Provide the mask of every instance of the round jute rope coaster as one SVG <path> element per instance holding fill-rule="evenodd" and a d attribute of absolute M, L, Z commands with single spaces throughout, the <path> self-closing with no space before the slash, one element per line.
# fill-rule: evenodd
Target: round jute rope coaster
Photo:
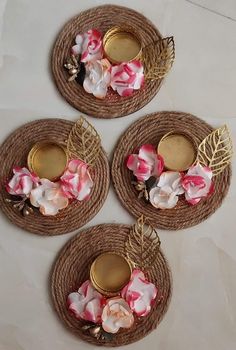
<path fill-rule="evenodd" d="M 110 91 L 105 99 L 101 99 L 95 98 L 92 94 L 88 94 L 76 81 L 68 82 L 68 73 L 63 66 L 69 56 L 77 34 L 85 32 L 90 29 L 95 28 L 104 34 L 109 29 L 114 26 L 130 25 L 134 32 L 138 32 L 144 47 L 149 44 L 162 38 L 156 27 L 145 17 L 141 14 L 131 9 L 125 7 L 110 5 L 104 5 L 87 10 L 72 18 L 63 28 L 56 40 L 52 54 L 52 72 L 58 89 L 64 98 L 75 108 L 88 115 L 99 118 L 112 118 L 124 116 L 134 112 L 140 109 L 144 106 L 155 96 L 159 89 L 163 79 L 157 80 L 147 80 L 144 86 L 140 90 L 136 91 L 130 97 L 121 97 L 116 92 Z"/>
<path fill-rule="evenodd" d="M 186 132 L 199 144 L 207 135 L 213 131 L 212 127 L 202 120 L 190 114 L 179 112 L 157 112 L 144 117 L 133 123 L 121 137 L 115 149 L 112 167 L 112 178 L 116 193 L 124 206 L 134 217 L 138 217 L 142 214 L 147 217 L 152 225 L 161 229 L 176 230 L 182 229 L 196 225 L 209 217 L 221 204 L 228 191 L 231 178 L 231 167 L 229 166 L 219 175 L 214 178 L 214 193 L 207 198 L 202 200 L 196 205 L 190 206 L 184 199 L 179 201 L 175 208 L 163 210 L 157 209 L 143 199 L 138 199 L 138 194 L 134 187 L 131 183 L 132 179 L 132 173 L 126 166 L 125 162 L 128 155 L 134 153 L 141 145 L 149 143 L 157 145 L 162 136 L 171 131 L 177 130 Z"/>
<path fill-rule="evenodd" d="M 12 176 L 12 170 L 14 166 L 27 167 L 27 157 L 30 150 L 35 143 L 42 141 L 50 141 L 60 143 L 64 143 L 68 136 L 74 124 L 73 122 L 61 119 L 41 119 L 24 125 L 12 133 L 0 147 L 0 161 L 1 165 L 0 174 L 0 205 L 2 210 L 11 221 L 23 229 L 41 235 L 58 235 L 73 231 L 83 226 L 97 214 L 106 199 L 109 187 L 109 166 L 107 158 L 103 149 L 94 167 L 91 171 L 91 175 L 94 183 L 89 200 L 80 202 L 76 201 L 72 202 L 68 207 L 62 210 L 55 216 L 44 216 L 36 209 L 33 214 L 25 217 L 20 213 L 18 209 L 14 208 L 11 203 L 7 203 L 5 200 L 8 196 L 5 187 L 6 183 Z"/>
<path fill-rule="evenodd" d="M 69 241 L 59 254 L 54 265 L 51 278 L 51 292 L 54 305 L 59 317 L 71 331 L 77 335 L 83 340 L 95 345 L 104 346 L 120 346 L 132 343 L 144 337 L 149 333 L 156 328 L 166 312 L 171 298 L 172 283 L 171 274 L 163 253 L 159 251 L 158 256 L 154 263 L 153 267 L 147 275 L 148 279 L 156 285 L 158 289 L 158 295 L 150 313 L 146 317 L 136 318 L 134 325 L 131 329 L 121 329 L 111 341 L 98 340 L 89 335 L 84 333 L 82 329 L 84 322 L 77 319 L 68 312 L 67 299 L 68 295 L 73 291 L 77 291 L 81 284 L 89 278 L 89 270 L 92 263 L 99 254 L 106 252 L 113 251 L 124 255 L 125 241 L 131 227 L 125 225 L 111 224 L 105 224 L 90 228 L 85 230 Z"/>

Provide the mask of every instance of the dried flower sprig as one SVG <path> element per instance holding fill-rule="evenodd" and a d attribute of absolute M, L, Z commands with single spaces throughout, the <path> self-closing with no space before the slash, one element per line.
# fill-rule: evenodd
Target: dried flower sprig
<path fill-rule="evenodd" d="M 20 197 L 15 196 L 11 198 L 7 198 L 4 200 L 8 203 L 12 204 L 14 208 L 19 210 L 22 214 L 23 216 L 27 216 L 33 213 L 34 211 L 31 205 L 28 196 Z"/>
<path fill-rule="evenodd" d="M 104 330 L 101 325 L 99 325 L 92 323 L 88 323 L 83 326 L 82 327 L 83 332 L 87 333 L 98 340 L 105 340 L 110 341 L 113 339 L 114 335 L 114 334 L 106 332 Z"/>
<path fill-rule="evenodd" d="M 143 198 L 147 201 L 149 201 L 149 197 L 145 182 L 137 181 L 132 181 L 131 184 L 134 185 L 135 189 L 139 192 L 138 197 L 139 198 Z"/>
<path fill-rule="evenodd" d="M 75 80 L 78 75 L 80 71 L 81 66 L 80 65 L 80 55 L 78 56 L 73 55 L 75 54 L 71 54 L 67 61 L 64 65 L 64 67 L 68 70 L 70 77 L 68 79 L 69 82 Z"/>

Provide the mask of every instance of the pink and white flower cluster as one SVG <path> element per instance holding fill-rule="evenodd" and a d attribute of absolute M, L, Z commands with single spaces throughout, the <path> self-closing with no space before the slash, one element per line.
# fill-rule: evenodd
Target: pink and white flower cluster
<path fill-rule="evenodd" d="M 86 32 L 82 34 L 78 34 L 75 39 L 76 46 L 75 44 L 72 48 L 72 51 L 75 56 L 76 55 L 81 54 L 81 62 L 85 62 L 84 63 L 92 61 L 101 59 L 103 55 L 102 36 L 102 35 L 98 30 L 94 29 L 91 29 Z"/>
<path fill-rule="evenodd" d="M 164 167 L 164 161 L 162 157 L 158 155 L 154 146 L 149 144 L 145 144 L 140 147 L 138 154 L 132 154 L 128 156 L 126 164 L 129 170 L 131 170 L 139 182 L 145 182 L 151 177 L 156 177 L 156 183 L 154 187 L 152 187 L 149 193 L 149 199 L 151 204 L 155 207 L 161 209 L 170 209 L 176 206 L 179 198 L 178 195 L 184 194 L 186 199 L 189 204 L 194 205 L 198 203 L 201 199 L 206 197 L 213 192 L 212 172 L 210 168 L 202 166 L 198 163 L 188 169 L 187 173 L 183 173 L 172 171 L 163 171 Z"/>
<path fill-rule="evenodd" d="M 55 215 L 62 209 L 66 208 L 71 200 L 75 199 L 81 201 L 86 199 L 89 197 L 93 184 L 88 168 L 87 164 L 80 160 L 70 160 L 64 173 L 57 182 L 52 182 L 47 179 L 40 179 L 26 168 L 15 167 L 13 170 L 14 175 L 13 176 L 6 186 L 7 192 L 12 195 L 24 197 L 28 197 L 33 206 L 38 208 L 43 215 L 51 216 L 49 215 Z"/>
<path fill-rule="evenodd" d="M 155 300 L 157 295 L 157 289 L 155 285 L 147 280 L 141 270 L 136 269 L 132 273 L 130 281 L 122 290 L 119 296 L 107 299 L 102 295 L 96 291 L 89 280 L 85 281 L 79 289 L 78 292 L 74 292 L 69 295 L 67 300 L 69 311 L 77 318 L 92 322 L 97 324 L 101 324 L 105 332 L 112 333 L 117 333 L 120 328 L 131 328 L 134 322 L 134 313 L 139 317 L 144 317 L 151 311 L 151 307 Z"/>
<path fill-rule="evenodd" d="M 118 65 L 113 65 L 104 57 L 104 53 L 102 41 L 102 35 L 97 29 L 90 29 L 85 33 L 76 35 L 75 44 L 72 48 L 72 53 L 76 56 L 81 54 L 81 62 L 85 63 L 86 73 L 83 85 L 85 91 L 92 94 L 96 97 L 102 99 L 106 96 L 108 88 L 109 86 L 121 96 L 130 96 L 134 90 L 137 90 L 141 88 L 144 82 L 144 71 L 142 63 L 138 60 L 134 60 L 130 62 L 125 62 Z"/>

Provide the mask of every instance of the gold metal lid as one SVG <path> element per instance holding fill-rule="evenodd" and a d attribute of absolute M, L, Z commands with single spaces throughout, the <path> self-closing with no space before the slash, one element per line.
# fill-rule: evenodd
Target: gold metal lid
<path fill-rule="evenodd" d="M 103 294 L 111 295 L 115 295 L 129 282 L 132 272 L 132 268 L 130 264 L 127 259 L 120 255 L 116 253 L 112 252 L 108 252 L 100 255 L 94 260 L 90 269 L 90 279 L 93 285 L 97 290 Z"/>
<path fill-rule="evenodd" d="M 105 54 L 109 61 L 113 63 L 118 64 L 124 62 L 128 62 L 140 58 L 142 49 L 141 41 L 140 41 L 135 33 L 133 33 L 131 29 L 129 29 L 118 27 L 114 27 L 109 29 L 104 36 L 103 41 L 103 45 Z"/>
<path fill-rule="evenodd" d="M 170 132 L 162 137 L 158 145 L 157 153 L 163 157 L 165 166 L 168 170 L 179 171 L 186 171 L 189 167 L 195 163 L 197 155 L 197 151 L 196 146 L 189 136 L 181 133 Z"/>
<path fill-rule="evenodd" d="M 29 169 L 41 178 L 45 178 L 54 181 L 58 179 L 63 173 L 66 167 L 68 158 L 67 156 L 66 149 L 62 146 L 53 142 L 49 142 L 40 142 L 34 145 L 30 151 L 28 155 L 28 165 Z"/>

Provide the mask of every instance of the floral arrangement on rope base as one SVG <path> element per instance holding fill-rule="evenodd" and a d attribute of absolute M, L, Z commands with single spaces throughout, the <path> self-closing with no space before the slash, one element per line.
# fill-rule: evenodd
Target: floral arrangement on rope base
<path fill-rule="evenodd" d="M 65 208 L 73 201 L 80 201 L 88 200 L 93 186 L 93 181 L 90 172 L 90 168 L 95 164 L 101 149 L 101 140 L 95 129 L 82 117 L 81 117 L 74 125 L 64 145 L 49 141 L 40 142 L 34 145 L 28 155 L 28 167 L 21 167 L 15 166 L 13 169 L 13 177 L 6 183 L 6 190 L 11 197 L 5 200 L 9 202 L 25 216 L 34 212 L 33 208 L 37 208 L 42 215 L 53 216 L 59 213 L 59 211 Z"/>
<path fill-rule="evenodd" d="M 132 171 L 135 179 L 132 183 L 139 194 L 139 198 L 143 197 L 153 206 L 158 209 L 169 209 L 174 208 L 177 204 L 180 196 L 184 197 L 187 202 L 191 205 L 195 205 L 205 198 L 212 194 L 214 190 L 214 177 L 221 173 L 229 164 L 231 160 L 233 150 L 232 143 L 227 126 L 226 125 L 210 133 L 198 146 L 187 136 L 183 133 L 179 134 L 174 132 L 171 132 L 163 136 L 158 145 L 145 144 L 140 147 L 137 153 L 129 155 L 126 162 L 128 169 Z"/>
<path fill-rule="evenodd" d="M 112 252 L 103 253 L 97 257 L 90 267 L 90 279 L 82 283 L 77 292 L 70 293 L 67 299 L 68 311 L 76 318 L 85 322 L 82 328 L 84 332 L 95 338 L 109 341 L 122 329 L 129 329 L 139 320 L 148 316 L 158 295 L 159 298 L 157 304 L 161 303 L 162 298 L 158 293 L 157 286 L 148 280 L 147 275 L 148 271 L 153 268 L 153 265 L 158 256 L 161 242 L 157 233 L 150 225 L 146 226 L 146 220 L 141 216 L 137 221 L 135 225 L 132 226 L 125 242 L 124 251 L 123 255 Z M 114 281 L 114 276 L 118 277 Z"/>
<path fill-rule="evenodd" d="M 161 79 L 168 73 L 173 63 L 175 55 L 173 37 L 164 38 L 143 48 L 141 39 L 129 28 L 114 27 L 108 30 L 104 36 L 96 29 L 91 29 L 84 33 L 78 34 L 75 39 L 75 44 L 71 49 L 71 54 L 64 66 L 68 71 L 69 75 L 68 82 L 75 80 L 81 85 L 87 93 L 93 94 L 96 98 L 103 99 L 107 96 L 108 89 L 115 91 L 121 96 L 131 96 L 134 90 L 138 90 L 143 86 L 145 79 Z"/>

